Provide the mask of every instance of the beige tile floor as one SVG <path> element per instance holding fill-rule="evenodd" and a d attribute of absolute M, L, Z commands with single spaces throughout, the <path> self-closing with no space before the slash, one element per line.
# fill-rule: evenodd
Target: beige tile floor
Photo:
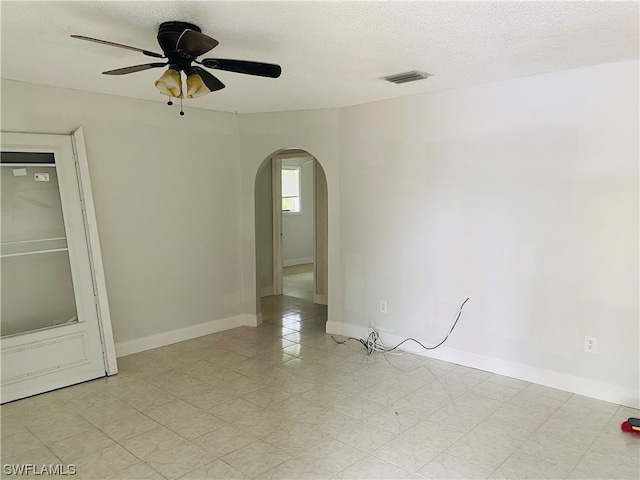
<path fill-rule="evenodd" d="M 313 264 L 303 264 L 283 268 L 283 291 L 284 295 L 313 301 Z"/>
<path fill-rule="evenodd" d="M 113 378 L 101 379 L 2 406 L 2 464 L 75 464 L 78 479 L 240 479 L 342 479 L 503 478 L 639 479 L 640 438 L 619 432 L 619 423 L 630 416 L 640 416 L 638 411 L 517 380 L 414 355 L 367 357 L 360 344 L 337 345 L 324 331 L 326 309 L 299 298 L 283 296 L 263 299 L 264 324 L 257 328 L 243 327 L 119 359 L 120 373 Z"/>

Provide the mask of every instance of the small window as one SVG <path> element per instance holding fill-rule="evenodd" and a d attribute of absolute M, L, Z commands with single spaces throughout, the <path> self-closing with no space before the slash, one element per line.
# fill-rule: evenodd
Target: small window
<path fill-rule="evenodd" d="M 282 167 L 282 209 L 283 213 L 300 213 L 300 167 Z"/>

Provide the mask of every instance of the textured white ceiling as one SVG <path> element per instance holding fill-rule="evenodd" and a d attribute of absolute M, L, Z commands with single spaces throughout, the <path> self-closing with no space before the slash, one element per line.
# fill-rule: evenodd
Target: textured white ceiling
<path fill-rule="evenodd" d="M 134 2 L 106 1 L 74 2 L 2 1 L 0 6 L 2 78 L 165 102 L 152 84 L 162 72 L 161 68 L 118 77 L 101 75 L 101 71 L 155 61 L 139 53 L 72 39 L 71 34 L 85 35 L 161 52 L 155 40 L 158 25 L 163 21 L 178 20 L 194 23 L 221 43 L 204 57 L 232 58 L 281 64 L 284 73 L 278 80 L 214 71 L 228 88 L 184 103 L 193 107 L 243 113 L 338 107 L 564 69 L 638 58 L 639 2 L 426 2 L 384 1 L 319 2 L 221 1 L 191 2 L 182 1 Z M 378 77 L 415 69 L 435 74 L 427 80 L 401 85 L 386 83 Z"/>

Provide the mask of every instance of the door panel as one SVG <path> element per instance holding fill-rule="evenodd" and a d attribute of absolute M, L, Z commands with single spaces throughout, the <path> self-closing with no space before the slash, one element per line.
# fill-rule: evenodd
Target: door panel
<path fill-rule="evenodd" d="M 1 191 L 2 200 L 0 246 L 0 299 L 0 348 L 2 357 L 1 380 L 1 401 L 5 402 L 106 375 L 105 365 L 80 193 L 70 136 L 54 135 L 2 134 Z"/>
<path fill-rule="evenodd" d="M 1 337 L 24 333 L 63 324 L 77 322 L 77 312 L 68 252 L 66 248 L 62 251 L 22 254 L 4 254 L 0 260 L 2 299 L 0 310 L 1 314 Z"/>
<path fill-rule="evenodd" d="M 1 317 L 1 336 L 7 336 L 76 321 L 77 316 L 67 241 L 55 163 L 46 164 L 36 167 L 21 167 L 13 162 L 20 161 L 20 156 L 4 153 L 2 160 L 1 181 L 2 203 L 0 221 L 0 238 L 2 301 L 0 309 Z M 55 162 L 55 156 L 50 159 Z"/>

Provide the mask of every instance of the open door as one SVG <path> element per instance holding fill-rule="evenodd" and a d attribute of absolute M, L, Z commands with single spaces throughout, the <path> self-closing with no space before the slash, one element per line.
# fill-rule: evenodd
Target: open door
<path fill-rule="evenodd" d="M 80 130 L 75 136 L 2 133 L 0 178 L 1 184 L 0 271 L 0 305 L 1 399 L 3 403 L 111 374 L 117 373 L 114 348 L 101 260 L 82 134 Z"/>

